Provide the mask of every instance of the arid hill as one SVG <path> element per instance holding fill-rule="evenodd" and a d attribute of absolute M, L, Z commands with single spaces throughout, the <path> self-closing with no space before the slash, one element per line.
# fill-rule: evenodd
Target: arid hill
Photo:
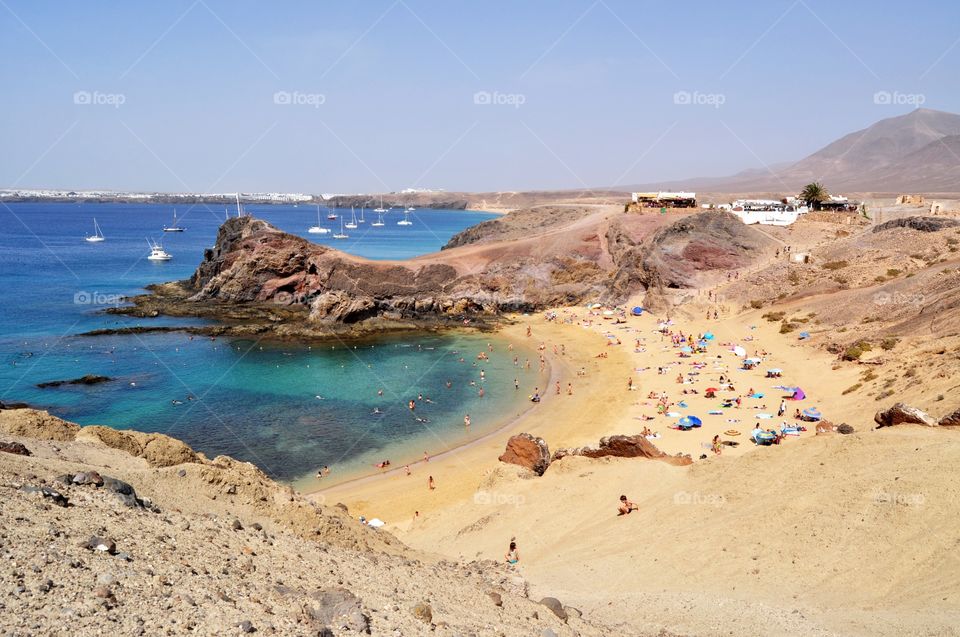
<path fill-rule="evenodd" d="M 228 220 L 221 228 L 217 240 L 189 281 L 154 288 L 154 294 L 136 299 L 134 308 L 119 311 L 149 316 L 161 313 L 204 316 L 246 324 L 246 329 L 265 329 L 291 336 L 328 331 L 366 331 L 410 326 L 461 324 L 465 320 L 496 317 L 503 312 L 525 311 L 597 300 L 620 302 L 639 291 L 653 287 L 696 287 L 715 274 L 746 266 L 772 249 L 773 241 L 755 229 L 744 225 L 728 213 L 701 213 L 687 216 L 625 213 L 619 208 L 550 207 L 515 213 L 465 231 L 450 241 L 455 247 L 407 261 L 368 261 L 282 232 L 263 221 L 247 217 Z"/>

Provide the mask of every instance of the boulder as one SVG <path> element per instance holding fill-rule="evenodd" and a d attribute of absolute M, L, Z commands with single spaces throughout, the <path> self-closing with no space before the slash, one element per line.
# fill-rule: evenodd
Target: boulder
<path fill-rule="evenodd" d="M 43 382 L 35 384 L 39 388 L 43 388 L 58 387 L 64 385 L 89 385 L 98 384 L 114 380 L 110 377 L 91 374 L 88 374 L 81 377 L 67 380 L 59 380 Z"/>
<path fill-rule="evenodd" d="M 16 442 L 6 442 L 0 441 L 0 452 L 8 453 L 16 455 L 31 456 L 32 454 L 22 443 Z"/>
<path fill-rule="evenodd" d="M 542 598 L 539 603 L 547 608 L 555 615 L 562 620 L 566 621 L 568 617 L 567 613 L 564 608 L 562 603 L 558 599 L 551 597 Z"/>
<path fill-rule="evenodd" d="M 345 629 L 359 633 L 369 633 L 369 619 L 362 611 L 361 600 L 348 589 L 338 587 L 315 591 L 309 595 L 309 600 L 304 607 L 304 611 L 307 617 L 327 627 L 332 626 L 338 630 Z"/>
<path fill-rule="evenodd" d="M 958 409 L 953 412 L 942 417 L 939 422 L 939 426 L 960 426 L 960 409 Z"/>
<path fill-rule="evenodd" d="M 142 457 L 153 467 L 166 467 L 186 463 L 195 463 L 199 461 L 197 454 L 187 445 L 181 441 L 162 434 L 113 429 L 109 427 L 93 425 L 81 428 L 76 439 L 97 442 L 112 448 L 123 450 L 133 456 Z"/>
<path fill-rule="evenodd" d="M 601 439 L 599 447 L 586 447 L 574 449 L 561 449 L 553 454 L 553 462 L 568 456 L 581 456 L 593 458 L 608 457 L 622 457 L 633 458 L 637 457 L 658 460 L 677 466 L 683 466 L 692 464 L 692 458 L 688 455 L 681 455 L 671 456 L 661 451 L 650 441 L 641 435 L 615 435 Z"/>
<path fill-rule="evenodd" d="M 541 438 L 537 438 L 527 433 L 521 433 L 510 438 L 507 443 L 505 451 L 498 459 L 502 462 L 519 465 L 531 470 L 538 476 L 542 476 L 549 466 L 551 458 L 547 443 Z"/>
<path fill-rule="evenodd" d="M 841 434 L 847 435 L 852 434 L 855 432 L 854 428 L 850 425 L 846 423 L 843 423 L 836 427 L 836 431 Z"/>
<path fill-rule="evenodd" d="M 428 604 L 423 602 L 419 602 L 412 608 L 412 612 L 415 617 L 424 623 L 431 624 L 433 619 L 431 606 Z"/>
<path fill-rule="evenodd" d="M 901 402 L 898 402 L 888 409 L 877 412 L 874 419 L 878 427 L 892 426 L 902 424 L 916 424 L 928 426 L 937 426 L 937 421 L 921 410 Z"/>

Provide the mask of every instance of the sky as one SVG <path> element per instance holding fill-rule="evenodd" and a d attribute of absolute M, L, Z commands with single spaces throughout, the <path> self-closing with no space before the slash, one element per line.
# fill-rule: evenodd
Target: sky
<path fill-rule="evenodd" d="M 407 188 L 486 191 L 622 186 L 698 176 L 719 176 L 799 159 L 845 134 L 920 106 L 960 113 L 960 2 L 770 0 L 763 2 L 577 0 L 292 2 L 192 0 L 138 3 L 0 0 L 0 63 L 2 140 L 0 187 L 212 192 L 384 193 Z"/>

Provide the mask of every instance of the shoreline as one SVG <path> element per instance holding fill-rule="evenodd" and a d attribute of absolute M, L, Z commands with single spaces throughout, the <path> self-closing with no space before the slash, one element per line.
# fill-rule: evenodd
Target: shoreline
<path fill-rule="evenodd" d="M 527 400 L 528 405 L 519 413 L 493 426 L 491 430 L 467 441 L 456 445 L 435 455 L 430 455 L 430 461 L 442 461 L 479 445 L 519 424 L 528 417 L 540 406 Z M 428 464 L 426 460 L 420 459 L 412 462 L 392 464 L 390 469 L 374 473 L 369 473 L 352 477 L 336 482 L 329 487 L 300 491 L 301 495 L 309 497 L 342 487 L 346 488 L 371 482 L 394 475 L 400 474 L 406 465 L 412 469 Z M 551 355 L 546 355 L 548 377 L 547 386 L 556 381 L 557 375 L 556 371 L 557 366 Z M 313 483 L 319 485 L 324 483 L 315 479 Z M 403 443 L 398 442 L 398 447 Z"/>

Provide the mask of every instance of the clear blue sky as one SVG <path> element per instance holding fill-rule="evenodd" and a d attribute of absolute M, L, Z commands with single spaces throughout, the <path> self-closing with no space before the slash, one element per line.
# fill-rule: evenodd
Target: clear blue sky
<path fill-rule="evenodd" d="M 80 2 L 1 0 L 0 9 L 3 151 L 0 155 L 0 186 L 215 191 L 377 192 L 414 186 L 476 191 L 596 186 L 728 173 L 802 157 L 839 136 L 883 118 L 909 112 L 920 94 L 925 107 L 960 112 L 960 3 L 869 1 L 670 2 L 605 0 L 282 2 L 251 1 Z M 875 104 L 877 91 L 892 93 L 892 104 Z M 478 91 L 490 92 L 492 104 L 474 103 Z M 674 95 L 685 90 L 694 104 L 677 104 Z"/>

